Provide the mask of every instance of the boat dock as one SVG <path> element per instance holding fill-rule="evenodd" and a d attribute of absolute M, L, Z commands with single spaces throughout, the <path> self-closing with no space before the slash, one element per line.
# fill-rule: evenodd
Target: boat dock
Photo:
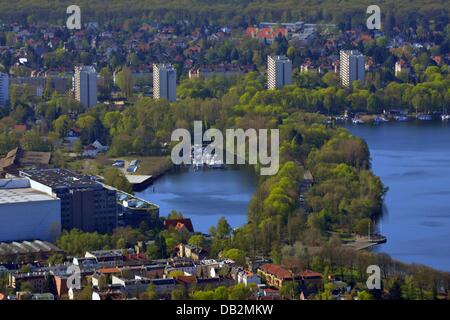
<path fill-rule="evenodd" d="M 127 174 L 125 176 L 130 184 L 132 185 L 133 191 L 139 191 L 143 190 L 149 186 L 154 180 L 152 175 L 131 175 Z"/>
<path fill-rule="evenodd" d="M 362 237 L 358 237 L 353 241 L 345 244 L 344 246 L 352 248 L 357 251 L 362 250 L 368 249 L 375 246 L 379 244 L 385 243 L 388 239 L 386 237 L 380 234 L 375 234 L 368 237 L 366 236 Z"/>

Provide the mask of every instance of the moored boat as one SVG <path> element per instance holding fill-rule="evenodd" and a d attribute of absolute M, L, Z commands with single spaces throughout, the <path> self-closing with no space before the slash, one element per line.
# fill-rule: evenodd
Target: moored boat
<path fill-rule="evenodd" d="M 363 124 L 366 123 L 362 120 L 358 118 L 353 118 L 352 121 L 353 124 Z"/>
<path fill-rule="evenodd" d="M 417 115 L 417 119 L 421 121 L 431 121 L 432 119 L 432 115 L 426 114 L 419 114 L 421 115 Z"/>
<path fill-rule="evenodd" d="M 406 116 L 400 115 L 402 116 L 396 116 L 393 118 L 397 121 L 401 122 L 405 122 L 409 121 L 409 118 Z"/>

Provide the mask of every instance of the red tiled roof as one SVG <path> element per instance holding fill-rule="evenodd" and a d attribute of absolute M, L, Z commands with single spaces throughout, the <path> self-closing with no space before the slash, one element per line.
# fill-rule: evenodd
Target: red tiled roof
<path fill-rule="evenodd" d="M 286 37 L 288 34 L 288 30 L 285 28 L 280 28 L 274 29 L 267 27 L 269 28 L 262 28 L 260 29 L 252 27 L 248 27 L 245 32 L 245 35 L 251 37 L 255 37 L 261 39 L 267 39 L 272 40 L 281 34 L 281 35 Z"/>
<path fill-rule="evenodd" d="M 278 265 L 272 264 L 265 264 L 260 267 L 260 270 L 275 276 L 278 278 L 283 279 L 289 279 L 293 277 L 293 273 L 291 271 L 287 270 L 282 267 Z"/>
<path fill-rule="evenodd" d="M 319 273 L 311 270 L 306 270 L 304 271 L 299 273 L 299 277 L 300 276 L 304 278 L 319 277 L 321 278 L 322 276 L 323 275 Z"/>
<path fill-rule="evenodd" d="M 98 270 L 99 272 L 105 274 L 120 273 L 120 269 L 116 268 L 103 268 Z"/>
<path fill-rule="evenodd" d="M 180 223 L 184 225 L 187 229 L 190 232 L 194 232 L 194 230 L 191 219 L 187 218 L 185 219 L 167 219 L 164 221 L 164 225 L 166 229 L 171 228 L 169 227 L 177 228 L 178 223 Z"/>
<path fill-rule="evenodd" d="M 19 132 L 25 132 L 27 128 L 25 124 L 17 124 L 15 125 L 14 126 L 14 131 Z"/>
<path fill-rule="evenodd" d="M 147 257 L 144 253 L 140 253 L 138 254 L 130 254 L 125 257 L 127 261 L 128 260 L 146 260 L 147 258 Z"/>
<path fill-rule="evenodd" d="M 185 284 L 195 284 L 197 282 L 197 278 L 194 276 L 177 276 L 176 279 L 177 281 L 182 283 Z"/>

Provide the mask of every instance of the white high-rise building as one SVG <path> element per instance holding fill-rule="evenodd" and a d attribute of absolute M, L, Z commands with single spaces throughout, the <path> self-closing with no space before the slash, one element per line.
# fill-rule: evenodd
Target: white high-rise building
<path fill-rule="evenodd" d="M 153 64 L 153 95 L 154 99 L 165 99 L 171 102 L 176 101 L 176 71 L 171 64 Z"/>
<path fill-rule="evenodd" d="M 363 54 L 356 50 L 340 50 L 340 72 L 341 84 L 346 87 L 350 87 L 353 81 L 359 80 L 363 85 L 365 78 L 365 58 Z"/>
<path fill-rule="evenodd" d="M 292 62 L 285 56 L 268 56 L 268 89 L 277 89 L 283 87 L 283 86 L 292 84 Z"/>
<path fill-rule="evenodd" d="M 0 106 L 6 106 L 9 99 L 9 75 L 5 73 L 1 73 L 0 71 Z"/>
<path fill-rule="evenodd" d="M 94 107 L 97 103 L 97 74 L 95 68 L 92 66 L 76 66 L 75 71 L 73 84 L 75 95 L 75 99 L 80 102 L 83 107 L 87 108 Z"/>

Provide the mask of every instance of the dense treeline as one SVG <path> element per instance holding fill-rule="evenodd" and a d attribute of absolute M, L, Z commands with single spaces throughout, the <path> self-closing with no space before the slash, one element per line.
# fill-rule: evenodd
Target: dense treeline
<path fill-rule="evenodd" d="M 133 0 L 129 1 L 89 0 L 80 0 L 76 3 L 81 7 L 85 21 L 95 20 L 110 21 L 120 20 L 137 17 L 165 22 L 182 21 L 188 20 L 202 24 L 207 21 L 236 26 L 252 25 L 255 21 L 298 20 L 302 19 L 311 22 L 321 22 L 336 23 L 346 27 L 365 24 L 366 8 L 373 3 L 365 0 L 351 1 L 342 1 L 328 0 L 319 2 L 307 0 L 284 1 L 282 0 L 270 1 L 229 0 L 225 1 L 209 0 Z M 407 26 L 426 25 L 431 18 L 439 23 L 447 23 L 448 9 L 444 2 L 437 0 L 430 1 L 420 0 L 413 1 L 403 0 L 385 0 L 378 3 L 389 22 Z M 68 0 L 60 1 L 19 0 L 13 3 L 4 1 L 0 6 L 0 18 L 5 20 L 21 18 L 25 21 L 59 21 L 63 23 L 65 19 L 65 8 L 74 3 Z"/>

